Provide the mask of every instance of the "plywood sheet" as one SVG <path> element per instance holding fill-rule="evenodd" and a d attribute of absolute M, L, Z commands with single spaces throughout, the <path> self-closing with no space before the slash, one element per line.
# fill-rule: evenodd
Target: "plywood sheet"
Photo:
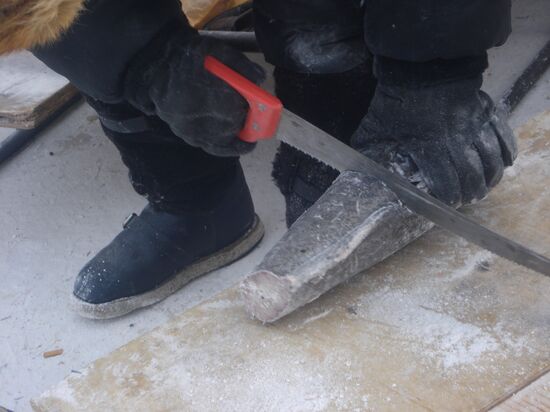
<path fill-rule="evenodd" d="M 509 396 L 492 409 L 492 412 L 531 412 L 550 411 L 550 373 L 547 373 L 516 393 Z"/>
<path fill-rule="evenodd" d="M 27 129 L 34 128 L 77 93 L 76 88 L 69 84 L 68 80 L 49 69 L 29 52 L 21 52 L 2 56 L 0 56 L 0 127 L 5 127 L 21 129 Z"/>
<path fill-rule="evenodd" d="M 37 411 L 102 411 L 106 410 L 191 411 L 363 411 L 367 410 L 424 411 L 472 411 L 488 409 L 545 373 L 550 366 L 550 279 L 499 258 L 441 230 L 435 229 L 391 258 L 274 325 L 264 326 L 246 317 L 236 290 L 231 289 L 200 305 L 94 363 L 81 374 L 71 376 L 33 402 Z M 550 111 L 527 125 L 520 131 L 522 153 L 515 166 L 507 171 L 504 181 L 485 201 L 465 211 L 474 218 L 548 255 L 550 250 Z"/>
<path fill-rule="evenodd" d="M 248 2 L 250 0 L 182 0 L 182 7 L 191 25 L 197 28 L 202 28 L 207 23 L 215 17 L 226 11 Z"/>

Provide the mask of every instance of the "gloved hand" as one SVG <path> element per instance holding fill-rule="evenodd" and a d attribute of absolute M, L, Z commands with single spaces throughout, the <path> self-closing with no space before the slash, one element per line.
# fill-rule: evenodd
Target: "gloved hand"
<path fill-rule="evenodd" d="M 477 201 L 485 197 L 490 189 L 496 185 L 502 177 L 504 168 L 512 164 L 518 153 L 514 136 L 502 114 L 498 112 L 489 96 L 480 90 L 481 74 L 474 77 L 418 87 L 378 84 L 375 95 L 368 112 L 352 139 L 352 146 L 370 158 L 404 175 L 417 184 L 425 184 L 432 195 L 449 204 L 458 205 Z"/>
<path fill-rule="evenodd" d="M 167 122 L 173 132 L 191 145 L 200 147 L 212 154 L 223 156 L 234 156 L 251 150 L 253 145 L 239 141 L 235 134 L 243 127 L 248 106 L 244 99 L 221 80 L 207 72 L 203 65 L 205 56 L 210 54 L 255 82 L 260 82 L 264 75 L 261 68 L 247 59 L 243 54 L 217 41 L 202 38 L 189 25 L 178 0 L 159 0 L 155 2 L 148 0 L 88 0 L 86 8 L 67 32 L 54 43 L 33 49 L 33 53 L 51 68 L 66 77 L 78 88 L 92 98 L 107 103 L 129 102 L 147 115 L 155 115 Z"/>
<path fill-rule="evenodd" d="M 124 85 L 124 96 L 133 105 L 146 114 L 158 116 L 167 123 L 175 134 L 183 139 L 190 145 L 202 148 L 209 153 L 220 156 L 234 156 L 248 152 L 255 146 L 237 139 L 237 134 L 243 127 L 248 110 L 248 104 L 234 89 L 204 69 L 204 60 L 207 55 L 212 55 L 249 79 L 258 84 L 264 79 L 264 72 L 262 68 L 249 60 L 240 52 L 212 39 L 202 38 L 198 35 L 175 31 L 157 39 L 144 50 L 139 55 L 129 66 Z"/>

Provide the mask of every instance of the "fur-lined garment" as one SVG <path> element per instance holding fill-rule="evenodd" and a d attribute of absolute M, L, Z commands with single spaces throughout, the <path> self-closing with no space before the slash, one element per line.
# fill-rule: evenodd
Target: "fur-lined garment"
<path fill-rule="evenodd" d="M 53 41 L 69 27 L 83 8 L 85 0 L 0 0 L 0 54 L 22 49 L 26 49 Z M 194 27 L 200 27 L 207 21 L 221 12 L 246 2 L 248 0 L 182 0 L 183 9 Z"/>
<path fill-rule="evenodd" d="M 65 30 L 69 27 L 83 7 L 84 0 L 1 0 L 0 5 L 0 54 L 45 44 L 54 40 Z"/>

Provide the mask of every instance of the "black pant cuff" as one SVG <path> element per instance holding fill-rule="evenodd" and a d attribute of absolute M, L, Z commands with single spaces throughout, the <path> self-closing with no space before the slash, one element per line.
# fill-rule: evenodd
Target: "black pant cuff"
<path fill-rule="evenodd" d="M 375 56 L 374 70 L 375 74 L 381 84 L 386 85 L 408 87 L 422 87 L 452 82 L 463 79 L 472 78 L 479 76 L 483 73 L 488 66 L 487 53 L 481 55 L 455 59 L 437 59 L 424 62 L 415 62 L 393 59 L 381 56 Z"/>

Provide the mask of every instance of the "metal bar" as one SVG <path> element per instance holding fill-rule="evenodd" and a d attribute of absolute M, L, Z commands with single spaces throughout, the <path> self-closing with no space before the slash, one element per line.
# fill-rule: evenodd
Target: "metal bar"
<path fill-rule="evenodd" d="M 199 34 L 205 37 L 212 38 L 223 41 L 228 44 L 244 52 L 261 52 L 254 32 L 221 31 L 205 30 L 199 30 Z"/>
<path fill-rule="evenodd" d="M 38 126 L 32 129 L 25 130 L 23 129 L 18 129 L 3 140 L 0 144 L 0 167 L 9 159 L 21 150 L 36 138 L 40 132 L 53 123 L 57 119 L 67 110 L 73 105 L 81 99 L 81 95 L 77 94 L 62 105 Z"/>
<path fill-rule="evenodd" d="M 549 40 L 529 65 L 516 80 L 512 86 L 501 100 L 500 105 L 509 113 L 513 111 L 538 81 L 550 66 L 550 40 Z"/>

